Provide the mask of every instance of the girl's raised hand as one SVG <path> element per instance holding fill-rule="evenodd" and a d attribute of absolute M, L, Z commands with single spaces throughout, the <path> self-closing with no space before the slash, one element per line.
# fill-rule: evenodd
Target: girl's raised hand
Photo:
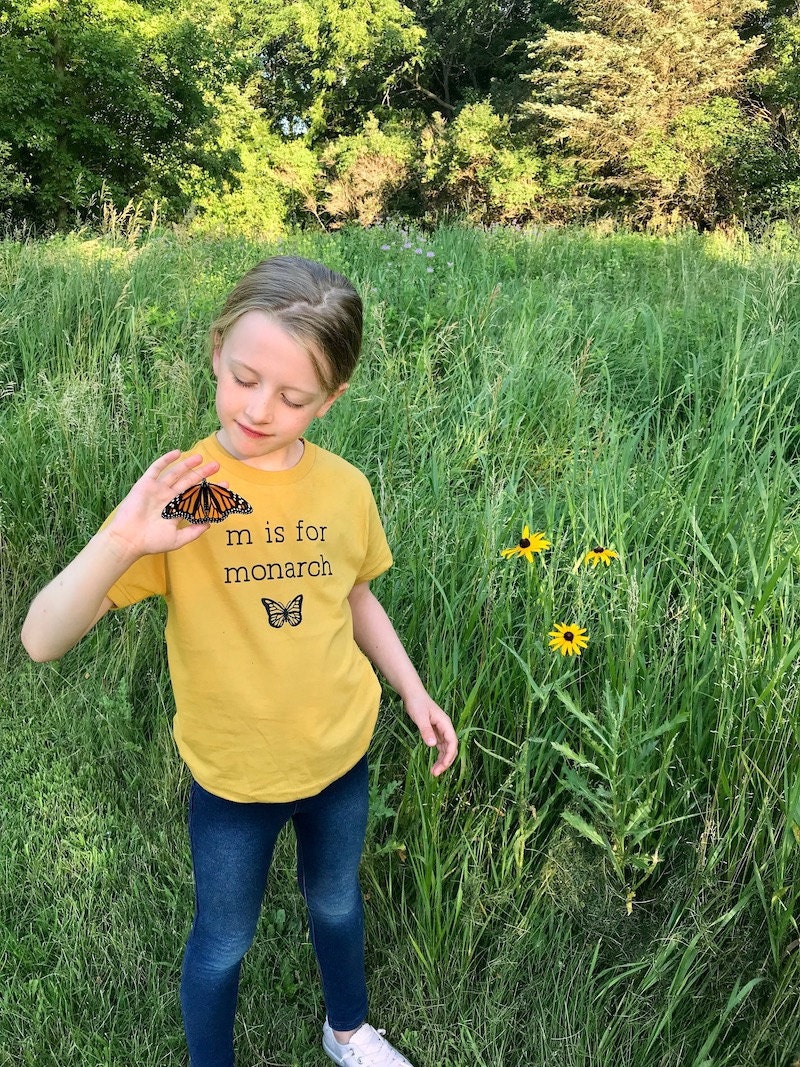
<path fill-rule="evenodd" d="M 34 660 L 41 661 L 57 659 L 74 646 L 113 605 L 107 593 L 130 565 L 143 555 L 177 549 L 201 536 L 208 525 L 181 527 L 177 521 L 164 519 L 160 513 L 172 498 L 219 469 L 217 462 L 203 462 L 201 454 L 181 458 L 181 451 L 175 450 L 157 459 L 133 486 L 103 529 L 96 534 L 71 562 L 42 589 L 31 604 L 21 635 L 24 646 Z"/>
<path fill-rule="evenodd" d="M 214 474 L 220 468 L 216 461 L 205 462 L 199 453 L 180 458 L 181 450 L 174 450 L 157 459 L 142 475 L 119 505 L 107 527 L 122 551 L 133 559 L 145 554 L 171 551 L 180 548 L 201 536 L 208 528 L 208 524 L 189 525 L 162 518 L 162 510 L 169 501 L 193 485 Z"/>

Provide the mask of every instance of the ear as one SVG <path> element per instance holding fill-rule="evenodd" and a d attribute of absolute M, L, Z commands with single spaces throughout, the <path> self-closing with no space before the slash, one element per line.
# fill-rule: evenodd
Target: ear
<path fill-rule="evenodd" d="M 217 379 L 219 376 L 219 369 L 221 353 L 222 339 L 220 334 L 216 333 L 214 337 L 212 355 L 212 367 L 214 375 Z"/>
<path fill-rule="evenodd" d="M 330 409 L 336 400 L 342 396 L 349 386 L 347 381 L 336 388 L 321 405 L 316 414 L 315 418 L 322 418 Z"/>

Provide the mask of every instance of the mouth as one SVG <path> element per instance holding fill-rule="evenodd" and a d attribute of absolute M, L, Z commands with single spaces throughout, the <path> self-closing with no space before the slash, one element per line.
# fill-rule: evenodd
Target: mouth
<path fill-rule="evenodd" d="M 256 431 L 238 422 L 236 424 L 245 436 L 253 440 L 265 439 L 271 435 Z"/>

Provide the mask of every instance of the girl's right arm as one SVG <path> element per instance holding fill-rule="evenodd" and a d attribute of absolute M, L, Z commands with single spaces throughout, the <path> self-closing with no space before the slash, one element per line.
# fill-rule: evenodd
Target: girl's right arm
<path fill-rule="evenodd" d="M 219 466 L 216 462 L 202 463 L 202 456 L 194 455 L 179 459 L 180 452 L 176 450 L 157 459 L 138 481 L 120 504 L 110 522 L 92 538 L 85 547 L 33 600 L 22 630 L 21 639 L 30 656 L 38 662 L 58 659 L 73 647 L 113 605 L 106 593 L 134 562 L 144 554 L 172 551 L 196 539 L 208 529 L 207 525 L 183 525 L 161 517 L 161 510 L 172 498 L 199 481 L 215 473 Z"/>

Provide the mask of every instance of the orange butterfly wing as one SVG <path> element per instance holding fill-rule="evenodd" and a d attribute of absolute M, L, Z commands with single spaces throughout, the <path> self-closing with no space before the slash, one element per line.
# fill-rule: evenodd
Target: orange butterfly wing
<path fill-rule="evenodd" d="M 193 522 L 191 517 L 199 511 L 200 490 L 202 483 L 198 483 L 177 496 L 165 506 L 161 515 L 166 518 L 183 518 Z"/>
<path fill-rule="evenodd" d="M 229 514 L 252 514 L 252 506 L 240 495 L 220 485 L 203 480 L 175 497 L 162 510 L 162 517 L 166 519 L 183 519 L 193 524 L 221 523 Z"/>

